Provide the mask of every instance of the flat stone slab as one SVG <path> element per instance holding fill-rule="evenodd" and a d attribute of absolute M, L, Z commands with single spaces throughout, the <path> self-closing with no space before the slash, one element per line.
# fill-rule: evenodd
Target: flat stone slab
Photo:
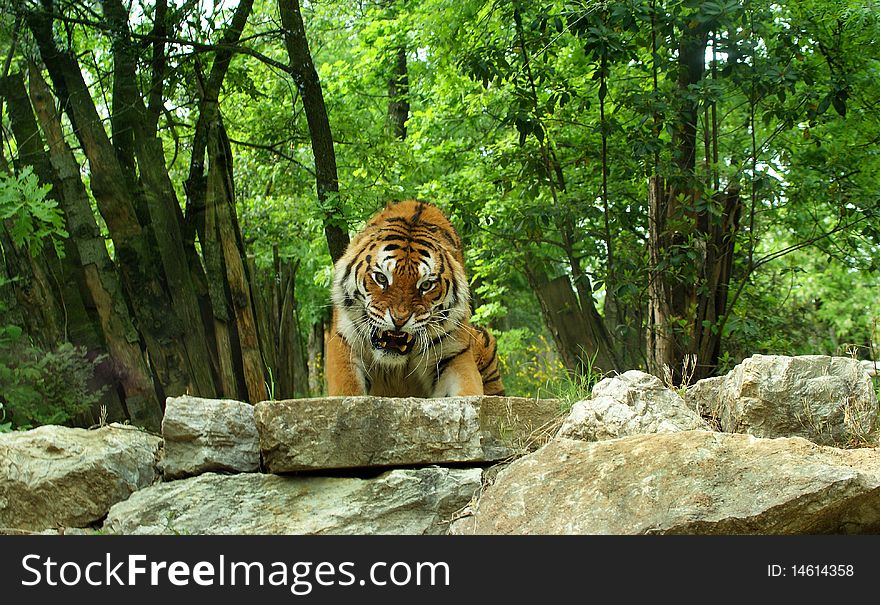
<path fill-rule="evenodd" d="M 212 473 L 155 485 L 137 492 L 111 509 L 103 528 L 105 532 L 117 534 L 275 534 L 298 535 L 331 534 L 364 535 L 387 534 L 414 535 L 447 533 L 449 521 L 473 498 L 481 484 L 481 469 L 420 468 L 389 471 L 370 479 L 342 477 L 288 476 L 257 474 L 220 475 Z"/>
<path fill-rule="evenodd" d="M 161 464 L 165 478 L 178 478 L 213 471 L 238 472 L 258 472 L 260 465 L 260 451 L 253 406 L 239 401 L 207 399 L 188 396 L 168 397 L 162 425 L 164 448 Z"/>
<path fill-rule="evenodd" d="M 561 413 L 558 401 L 505 397 L 476 396 L 435 399 L 359 397 L 335 397 L 265 402 L 255 405 L 255 414 L 265 469 L 273 473 L 313 470 L 457 463 L 478 463 L 491 462 L 522 454 L 540 445 Z"/>
<path fill-rule="evenodd" d="M 113 504 L 126 499 L 131 493 L 152 483 L 158 478 L 156 461 L 161 442 L 160 438 L 130 426 L 112 424 L 99 429 L 91 430 L 58 426 L 44 426 L 28 431 L 0 435 L 0 529 L 6 533 L 14 533 L 18 530 L 33 531 L 55 528 L 86 527 L 101 520 Z"/>

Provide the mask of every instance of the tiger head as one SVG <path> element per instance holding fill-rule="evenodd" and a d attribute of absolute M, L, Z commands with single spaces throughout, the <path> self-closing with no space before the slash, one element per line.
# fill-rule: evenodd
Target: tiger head
<path fill-rule="evenodd" d="M 337 314 L 337 330 L 351 345 L 372 349 L 374 360 L 386 364 L 403 364 L 409 356 L 423 354 L 438 346 L 448 334 L 454 332 L 468 320 L 470 315 L 470 295 L 464 270 L 460 239 L 445 216 L 434 206 L 423 202 L 411 200 L 390 205 L 370 220 L 364 230 L 353 239 L 346 252 L 335 265 L 332 298 Z"/>

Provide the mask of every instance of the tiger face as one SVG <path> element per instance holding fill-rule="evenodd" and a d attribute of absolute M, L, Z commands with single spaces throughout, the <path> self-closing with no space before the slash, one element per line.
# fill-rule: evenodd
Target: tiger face
<path fill-rule="evenodd" d="M 504 393 L 498 370 L 495 339 L 485 330 L 470 325 L 470 298 L 460 238 L 439 208 L 425 202 L 410 200 L 390 205 L 371 219 L 360 233 L 354 237 L 344 255 L 335 264 L 332 290 L 333 320 L 327 345 L 326 374 L 329 395 L 359 395 L 437 397 Z"/>
<path fill-rule="evenodd" d="M 438 210 L 432 206 L 424 205 L 420 212 L 414 212 L 409 221 L 389 219 L 369 226 L 352 244 L 353 258 L 340 260 L 344 270 L 338 271 L 333 293 L 336 306 L 342 310 L 339 328 L 349 339 L 371 347 L 374 360 L 379 363 L 394 365 L 406 363 L 406 356 L 424 354 L 455 326 L 463 324 L 469 317 L 469 293 L 461 261 L 461 254 L 457 236 L 451 229 L 445 230 L 436 224 Z"/>

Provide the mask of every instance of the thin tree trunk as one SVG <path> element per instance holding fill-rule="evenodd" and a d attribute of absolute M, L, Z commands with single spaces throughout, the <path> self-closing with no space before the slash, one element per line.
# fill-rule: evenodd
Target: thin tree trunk
<path fill-rule="evenodd" d="M 649 179 L 648 188 L 649 223 L 648 256 L 649 277 L 648 282 L 648 321 L 646 333 L 646 346 L 648 366 L 649 370 L 656 375 L 662 375 L 664 365 L 676 364 L 675 337 L 670 322 L 674 314 L 670 306 L 671 295 L 668 280 L 663 274 L 663 258 L 666 251 L 665 238 L 668 208 L 665 186 L 661 177 L 654 175 Z"/>
<path fill-rule="evenodd" d="M 283 273 L 282 283 L 284 284 L 277 322 L 279 327 L 279 359 L 285 364 L 283 385 L 287 393 L 294 397 L 308 396 L 309 390 L 309 376 L 305 353 L 299 331 L 299 323 L 295 291 L 295 281 L 298 265 L 298 261 L 289 266 Z"/>
<path fill-rule="evenodd" d="M 208 157 L 210 161 L 206 202 L 208 216 L 213 216 L 215 229 L 213 233 L 206 229 L 206 237 L 216 236 L 222 258 L 222 263 L 225 273 L 222 280 L 228 285 L 238 342 L 246 395 L 250 402 L 255 403 L 268 399 L 263 362 L 247 270 L 244 260 L 245 256 L 235 216 L 232 157 L 222 124 L 218 119 L 208 136 Z"/>
<path fill-rule="evenodd" d="M 700 295 L 694 320 L 695 341 L 692 350 L 698 361 L 695 378 L 704 378 L 712 374 L 716 368 L 721 350 L 722 331 L 719 322 L 728 311 L 729 286 L 732 274 L 735 241 L 742 210 L 742 202 L 738 185 L 731 185 L 724 191 L 717 194 L 718 202 L 722 210 L 719 218 L 710 217 L 702 232 L 706 242 L 705 257 L 700 278 Z M 716 329 L 708 329 L 704 326 L 714 326 Z"/>
<path fill-rule="evenodd" d="M 409 116 L 410 107 L 409 98 L 409 82 L 408 77 L 406 47 L 400 45 L 395 54 L 395 60 L 391 78 L 389 80 L 389 97 L 388 112 L 389 120 L 393 134 L 398 140 L 405 140 L 407 133 L 406 122 Z"/>
<path fill-rule="evenodd" d="M 697 279 L 700 269 L 677 259 L 684 256 L 680 254 L 689 244 L 688 237 L 696 232 L 698 218 L 694 209 L 696 200 L 703 194 L 703 188 L 696 179 L 697 125 L 699 112 L 698 101 L 692 97 L 691 87 L 702 79 L 705 71 L 705 53 L 708 42 L 708 31 L 702 24 L 687 24 L 680 37 L 678 62 L 677 101 L 680 107 L 673 124 L 672 141 L 674 173 L 664 182 L 655 174 L 649 183 L 649 310 L 647 331 L 649 371 L 660 376 L 666 366 L 679 382 L 685 356 L 691 353 L 704 326 L 694 326 L 691 322 L 697 300 Z"/>
<path fill-rule="evenodd" d="M 310 394 L 317 395 L 323 392 L 324 386 L 324 378 L 323 374 L 325 354 L 325 323 L 322 319 L 313 324 L 308 339 L 308 381 Z"/>
<path fill-rule="evenodd" d="M 216 341 L 214 353 L 222 390 L 229 396 L 237 396 L 255 403 L 267 398 L 264 362 L 258 323 L 258 299 L 252 293 L 245 252 L 236 217 L 231 154 L 229 150 L 219 106 L 218 97 L 233 55 L 231 48 L 239 39 L 253 8 L 253 0 L 243 0 L 237 6 L 229 25 L 221 36 L 210 72 L 200 91 L 199 113 L 194 134 L 189 173 L 185 186 L 187 198 L 185 238 L 188 246 L 198 237 L 207 274 L 205 286 L 210 303 L 210 318 Z M 201 265 L 192 254 L 190 263 L 196 273 L 201 274 Z"/>
<path fill-rule="evenodd" d="M 278 4 L 289 58 L 290 70 L 302 100 L 308 124 L 315 163 L 317 194 L 323 213 L 324 229 L 331 257 L 334 262 L 342 256 L 349 242 L 346 222 L 338 196 L 339 188 L 335 155 L 331 130 L 321 87 L 311 56 L 300 9 L 299 0 L 279 0 Z"/>

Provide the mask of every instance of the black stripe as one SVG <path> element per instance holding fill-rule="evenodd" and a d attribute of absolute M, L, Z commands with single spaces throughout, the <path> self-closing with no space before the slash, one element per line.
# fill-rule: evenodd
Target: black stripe
<path fill-rule="evenodd" d="M 418 238 L 422 241 L 423 245 L 427 245 L 432 248 L 437 248 L 441 247 L 440 238 L 437 237 L 430 231 L 421 226 L 417 227 L 410 226 L 408 229 L 396 226 L 389 226 L 387 225 L 380 228 L 380 233 L 377 239 L 391 239 L 382 233 L 389 233 L 400 237 L 408 241 L 412 241 Z M 426 240 L 428 244 L 424 243 Z"/>
<path fill-rule="evenodd" d="M 414 238 L 410 241 L 414 244 L 420 245 L 425 247 L 428 248 L 436 247 L 437 246 L 432 246 L 431 242 L 428 241 L 423 239 L 418 239 Z"/>
<path fill-rule="evenodd" d="M 419 202 L 417 206 L 414 214 L 411 219 L 411 223 L 415 225 L 420 222 L 422 214 L 426 206 L 423 202 Z"/>
<path fill-rule="evenodd" d="M 348 263 L 345 270 L 342 278 L 340 283 L 344 283 L 348 278 L 352 271 L 353 267 L 352 263 Z"/>
<path fill-rule="evenodd" d="M 454 248 L 460 248 L 460 241 L 455 231 L 438 224 L 439 225 L 425 225 L 424 228 L 429 229 L 433 233 L 440 233 Z"/>
<path fill-rule="evenodd" d="M 438 362 L 437 366 L 437 370 L 436 376 L 439 378 L 451 362 L 458 357 L 469 350 L 469 346 L 460 351 L 452 355 L 442 359 Z"/>
<path fill-rule="evenodd" d="M 489 359 L 478 368 L 481 374 L 490 368 L 496 360 L 496 356 L 494 354 L 488 358 Z M 497 364 L 496 369 L 497 371 Z"/>
<path fill-rule="evenodd" d="M 390 226 L 386 226 L 381 229 L 379 234 L 377 235 L 377 239 L 383 240 L 388 238 L 387 234 L 396 235 L 404 238 L 408 238 L 410 236 L 410 232 L 411 231 Z"/>
<path fill-rule="evenodd" d="M 407 235 L 397 234 L 393 234 L 383 238 L 383 242 L 400 242 L 406 245 L 407 247 L 411 245 L 411 238 Z"/>
<path fill-rule="evenodd" d="M 400 249 L 402 247 L 401 246 L 394 244 L 387 244 L 383 249 L 384 252 L 389 252 Z"/>
<path fill-rule="evenodd" d="M 488 383 L 499 380 L 500 378 L 500 373 L 496 370 L 493 372 L 488 376 L 483 377 L 483 381 L 484 383 Z"/>
<path fill-rule="evenodd" d="M 493 347 L 491 349 L 490 357 L 495 357 L 497 352 L 497 339 L 494 343 Z"/>

